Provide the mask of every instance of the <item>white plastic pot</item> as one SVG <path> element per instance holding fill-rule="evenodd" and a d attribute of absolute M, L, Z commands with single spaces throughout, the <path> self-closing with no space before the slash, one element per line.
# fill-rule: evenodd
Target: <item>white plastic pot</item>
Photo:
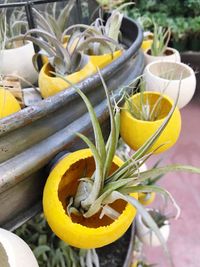
<path fill-rule="evenodd" d="M 3 267 L 39 267 L 39 266 L 34 255 L 28 245 L 20 238 L 16 235 L 8 231 L 1 228 L 0 229 L 0 266 Z"/>
<path fill-rule="evenodd" d="M 149 91 L 161 92 L 167 95 L 174 100 L 176 99 L 179 87 L 180 85 L 180 94 L 177 106 L 180 108 L 182 108 L 188 104 L 192 98 L 194 94 L 196 86 L 196 79 L 195 74 L 192 68 L 185 64 L 184 63 L 172 62 L 156 61 L 158 62 L 153 62 L 146 66 L 144 73 L 144 79 L 146 86 L 146 90 Z M 181 78 L 181 83 L 179 82 Z"/>
<path fill-rule="evenodd" d="M 155 247 L 161 245 L 160 242 L 154 232 L 147 227 L 142 218 L 140 214 L 138 214 L 136 218 L 136 232 L 139 239 L 143 244 Z M 160 230 L 161 233 L 165 241 L 165 243 L 168 239 L 170 231 L 170 226 L 168 221 L 166 221 L 166 224 L 161 227 Z M 149 210 L 151 209 L 146 209 Z"/>
<path fill-rule="evenodd" d="M 2 50 L 0 53 L 0 73 L 4 75 L 15 74 L 16 74 L 22 77 L 28 81 L 33 84 L 37 81 L 38 77 L 38 74 L 34 68 L 32 61 L 32 58 L 35 52 L 34 51 L 33 45 L 30 41 L 28 43 L 24 45 L 17 48 L 9 49 Z M 23 82 L 22 83 L 22 87 L 27 86 L 27 84 Z"/>
<path fill-rule="evenodd" d="M 145 61 L 145 65 L 147 65 L 153 62 L 158 61 L 166 61 L 179 62 L 181 61 L 180 54 L 177 50 L 173 48 L 167 47 L 166 52 L 167 54 L 163 56 L 153 56 L 149 54 L 149 50 L 151 49 L 147 49 L 144 53 Z"/>

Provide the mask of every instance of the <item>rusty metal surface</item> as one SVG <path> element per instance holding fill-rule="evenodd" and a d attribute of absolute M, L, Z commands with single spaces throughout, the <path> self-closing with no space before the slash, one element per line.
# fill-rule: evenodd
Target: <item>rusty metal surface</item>
<path fill-rule="evenodd" d="M 17 217 L 22 219 L 23 213 L 35 205 L 41 198 L 44 182 L 46 178 L 42 170 L 45 165 L 60 151 L 66 148 L 71 151 L 85 146 L 75 135 L 76 132 L 83 132 L 92 138 L 92 130 L 90 120 L 85 105 L 78 95 L 71 88 L 54 96 L 42 101 L 36 106 L 29 107 L 0 121 L 0 225 L 9 225 L 8 228 L 13 227 L 17 224 L 16 220 L 12 220 Z M 128 19 L 124 19 L 122 27 L 122 31 L 125 37 L 123 42 L 127 45 L 131 45 L 125 53 L 111 64 L 102 70 L 102 74 L 110 89 L 117 97 L 121 86 L 129 84 L 132 79 L 142 73 L 144 65 L 143 57 L 142 53 L 137 53 L 142 41 L 142 31 L 135 23 Z M 77 85 L 77 86 L 87 94 L 94 106 L 103 128 L 105 136 L 108 132 L 108 117 L 107 104 L 105 98 L 105 94 L 98 75 L 93 75 Z"/>

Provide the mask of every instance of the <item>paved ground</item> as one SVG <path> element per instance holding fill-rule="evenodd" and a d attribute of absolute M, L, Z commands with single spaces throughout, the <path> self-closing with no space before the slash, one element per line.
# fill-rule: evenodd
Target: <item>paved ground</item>
<path fill-rule="evenodd" d="M 175 173 L 166 175 L 160 183 L 162 185 L 171 192 L 180 206 L 182 211 L 181 216 L 178 221 L 171 221 L 171 232 L 168 245 L 174 260 L 175 267 L 200 267 L 200 176 L 192 174 Z M 181 163 L 195 165 L 200 167 L 200 93 L 195 95 L 194 99 L 188 106 L 181 110 L 182 118 L 182 130 L 181 135 L 176 145 L 169 151 L 162 155 L 165 157 L 164 163 Z M 153 248 L 155 249 L 147 248 L 147 256 L 150 263 L 157 263 L 159 267 L 167 267 L 168 265 L 161 248 Z"/>

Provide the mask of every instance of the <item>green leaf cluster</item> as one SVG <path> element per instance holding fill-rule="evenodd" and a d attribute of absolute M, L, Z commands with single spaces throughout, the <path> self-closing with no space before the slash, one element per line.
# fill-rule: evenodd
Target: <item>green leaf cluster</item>
<path fill-rule="evenodd" d="M 153 23 L 163 27 L 170 27 L 172 34 L 172 42 L 188 41 L 188 42 L 184 44 L 185 48 L 191 49 L 189 41 L 187 39 L 193 40 L 193 38 L 198 36 L 199 39 L 200 31 L 199 21 L 200 15 L 200 0 L 163 0 L 165 1 L 157 0 L 152 0 L 148 1 L 144 0 L 139 0 L 135 7 L 129 8 L 128 15 L 132 18 L 137 19 L 142 26 L 143 26 L 144 30 L 148 30 L 153 31 L 154 27 Z"/>
<path fill-rule="evenodd" d="M 37 260 L 40 267 L 86 267 L 90 266 L 95 267 L 99 267 L 99 262 L 98 257 L 94 249 L 90 250 L 77 249 L 70 246 L 59 239 L 55 235 L 48 226 L 43 214 L 39 214 L 18 228 L 15 232 L 18 236 L 25 240 L 32 250 Z"/>

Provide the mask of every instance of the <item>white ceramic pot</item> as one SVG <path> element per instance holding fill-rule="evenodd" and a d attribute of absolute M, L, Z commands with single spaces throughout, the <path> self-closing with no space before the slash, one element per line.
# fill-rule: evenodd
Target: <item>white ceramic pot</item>
<path fill-rule="evenodd" d="M 153 62 L 146 66 L 144 73 L 144 79 L 146 86 L 146 90 L 149 91 L 161 92 L 167 95 L 174 100 L 176 99 L 179 87 L 180 85 L 180 94 L 177 106 L 180 108 L 182 108 L 189 103 L 193 96 L 196 88 L 196 77 L 194 72 L 192 68 L 187 65 L 183 63 L 174 62 L 170 62 L 156 61 L 158 62 Z M 181 78 L 181 83 L 179 82 Z"/>
<path fill-rule="evenodd" d="M 145 66 L 153 62 L 158 61 L 166 61 L 179 62 L 181 61 L 180 54 L 177 50 L 173 48 L 167 47 L 166 51 L 167 54 L 163 56 L 153 56 L 148 53 L 150 49 L 147 49 L 144 53 L 145 62 Z"/>
<path fill-rule="evenodd" d="M 160 242 L 154 232 L 147 227 L 142 218 L 140 214 L 138 214 L 136 218 L 136 233 L 139 239 L 143 244 L 155 247 L 161 245 Z M 165 241 L 165 243 L 168 239 L 170 231 L 170 226 L 168 221 L 166 221 L 166 224 L 161 227 L 160 230 L 161 233 Z M 151 209 L 146 209 L 149 210 Z"/>
<path fill-rule="evenodd" d="M 22 77 L 28 81 L 33 84 L 36 83 L 38 78 L 38 74 L 34 68 L 32 61 L 32 58 L 35 52 L 34 51 L 33 45 L 30 41 L 28 43 L 24 45 L 17 48 L 2 50 L 0 53 L 0 73 L 4 75 L 12 74 L 16 74 Z M 22 86 L 24 87 L 28 87 L 26 83 L 22 82 Z"/>
<path fill-rule="evenodd" d="M 39 266 L 34 255 L 28 245 L 20 238 L 16 235 L 8 231 L 1 228 L 0 229 L 0 266 L 3 267 L 39 267 Z"/>

